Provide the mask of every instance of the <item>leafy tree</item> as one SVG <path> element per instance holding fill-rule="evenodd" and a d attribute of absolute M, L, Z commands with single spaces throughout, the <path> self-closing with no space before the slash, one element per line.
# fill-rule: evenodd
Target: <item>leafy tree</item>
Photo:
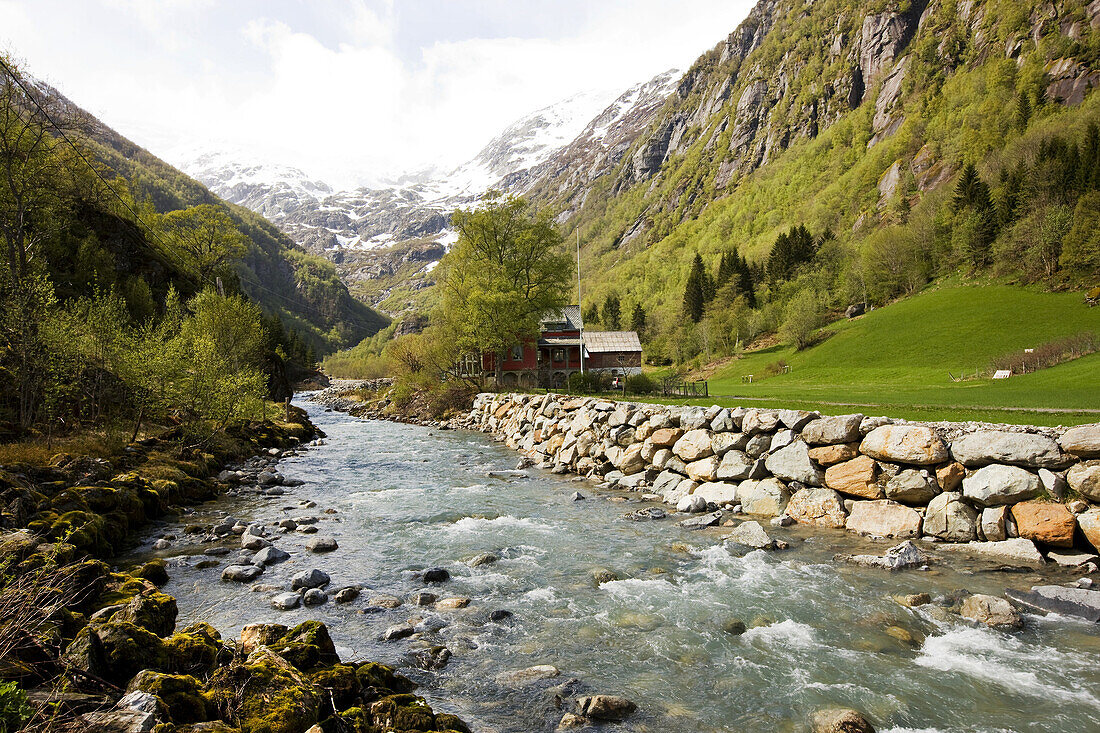
<path fill-rule="evenodd" d="M 819 293 L 811 289 L 805 289 L 799 291 L 788 303 L 783 312 L 784 318 L 781 328 L 781 334 L 784 339 L 795 345 L 797 350 L 802 350 L 812 343 L 815 332 L 821 325 L 824 315 L 824 310 Z"/>
<path fill-rule="evenodd" d="M 600 322 L 599 307 L 594 304 L 583 310 L 582 320 L 586 327 L 589 327 L 589 323 L 593 326 Z"/>
<path fill-rule="evenodd" d="M 965 166 L 956 185 L 953 200 L 953 206 L 956 213 L 956 228 L 954 237 L 957 248 L 975 268 L 982 268 L 990 264 L 991 246 L 997 235 L 997 226 L 996 217 L 988 186 L 981 178 L 974 165 L 970 163 Z"/>
<path fill-rule="evenodd" d="M 802 265 L 811 261 L 816 253 L 817 245 L 813 237 L 803 224 L 792 228 L 789 232 L 780 234 L 770 252 L 767 264 L 767 272 L 769 280 L 774 284 L 791 279 Z"/>
<path fill-rule="evenodd" d="M 224 273 L 228 265 L 243 257 L 248 248 L 248 239 L 238 228 L 222 207 L 211 204 L 204 204 L 166 213 L 161 222 L 161 227 L 170 243 L 186 260 L 202 282 L 210 283 L 216 275 Z"/>
<path fill-rule="evenodd" d="M 603 314 L 602 321 L 610 331 L 617 331 L 621 330 L 621 306 L 619 298 L 616 294 L 612 293 L 606 297 L 603 307 Z"/>
<path fill-rule="evenodd" d="M 1073 280 L 1086 282 L 1091 285 L 1100 277 L 1100 192 L 1093 191 L 1080 198 L 1074 211 L 1072 226 L 1063 241 L 1059 261 L 1061 267 L 1066 276 Z"/>
<path fill-rule="evenodd" d="M 437 282 L 442 286 L 441 321 L 447 324 L 463 353 L 500 352 L 517 342 L 537 335 L 540 321 L 546 314 L 565 306 L 570 291 L 571 259 L 561 249 L 562 237 L 546 215 L 531 216 L 525 200 L 491 191 L 483 198 L 481 207 L 467 210 L 459 209 L 454 212 L 451 223 L 459 231 L 459 239 L 440 264 Z M 499 373 L 501 360 L 497 359 Z"/>

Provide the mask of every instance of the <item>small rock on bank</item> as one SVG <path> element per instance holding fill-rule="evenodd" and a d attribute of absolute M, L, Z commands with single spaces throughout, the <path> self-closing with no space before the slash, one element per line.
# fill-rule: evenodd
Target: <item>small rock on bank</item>
<path fill-rule="evenodd" d="M 859 712 L 851 709 L 836 708 L 821 710 L 814 714 L 812 721 L 812 733 L 875 733 L 875 729 L 867 719 Z"/>

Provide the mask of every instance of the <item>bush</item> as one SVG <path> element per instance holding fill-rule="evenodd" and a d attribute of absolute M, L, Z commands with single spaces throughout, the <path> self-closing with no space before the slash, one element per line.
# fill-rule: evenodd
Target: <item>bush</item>
<path fill-rule="evenodd" d="M 0 683 L 0 733 L 13 733 L 21 728 L 24 723 L 29 719 L 33 712 L 26 695 L 13 681 L 8 683 Z"/>
<path fill-rule="evenodd" d="M 568 376 L 566 385 L 567 389 L 570 393 L 581 394 L 588 394 L 609 391 L 611 380 L 609 376 L 596 372 L 588 372 L 582 373 L 576 372 Z"/>
<path fill-rule="evenodd" d="M 655 382 L 648 376 L 644 374 L 639 374 L 626 377 L 626 392 L 634 394 L 647 395 L 655 393 L 658 388 Z"/>

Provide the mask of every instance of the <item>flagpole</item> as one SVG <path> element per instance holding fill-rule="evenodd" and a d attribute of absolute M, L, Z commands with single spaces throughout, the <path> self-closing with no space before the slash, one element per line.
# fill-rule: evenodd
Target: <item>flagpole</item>
<path fill-rule="evenodd" d="M 580 343 L 579 347 L 580 357 L 580 373 L 584 375 L 584 355 L 583 332 L 583 310 L 581 300 L 581 280 L 580 257 L 580 227 L 578 222 L 577 230 L 576 247 L 577 273 L 578 295 L 578 310 L 580 313 Z"/>

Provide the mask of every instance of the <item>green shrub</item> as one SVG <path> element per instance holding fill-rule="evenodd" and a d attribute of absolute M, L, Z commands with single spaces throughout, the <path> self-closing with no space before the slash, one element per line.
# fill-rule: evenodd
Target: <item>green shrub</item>
<path fill-rule="evenodd" d="M 20 729 L 25 722 L 29 719 L 33 712 L 26 695 L 13 681 L 6 683 L 0 683 L 0 733 L 12 733 Z"/>
<path fill-rule="evenodd" d="M 633 394 L 646 395 L 655 393 L 658 389 L 656 384 L 647 374 L 639 374 L 626 377 L 626 392 Z"/>

